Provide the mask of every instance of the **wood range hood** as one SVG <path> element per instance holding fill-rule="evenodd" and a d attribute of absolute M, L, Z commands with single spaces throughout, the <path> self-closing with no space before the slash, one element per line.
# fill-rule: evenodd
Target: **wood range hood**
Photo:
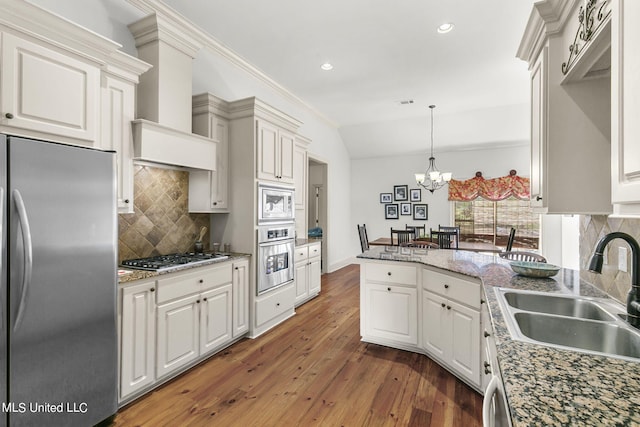
<path fill-rule="evenodd" d="M 196 134 L 192 134 L 192 65 L 195 55 L 203 46 L 189 33 L 189 29 L 180 27 L 155 13 L 129 25 L 129 29 L 134 36 L 139 58 L 154 66 L 142 75 L 137 90 L 137 119 L 132 122 L 134 146 L 134 159 L 144 161 L 188 168 L 212 171 L 216 169 L 216 141 Z"/>

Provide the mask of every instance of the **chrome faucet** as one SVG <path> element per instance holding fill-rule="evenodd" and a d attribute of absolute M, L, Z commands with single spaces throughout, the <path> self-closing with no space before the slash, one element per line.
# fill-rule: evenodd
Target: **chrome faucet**
<path fill-rule="evenodd" d="M 635 327 L 640 329 L 640 284 L 638 281 L 638 267 L 640 263 L 640 246 L 636 240 L 628 234 L 621 232 L 613 232 L 604 236 L 597 244 L 594 253 L 591 258 L 588 269 L 593 272 L 601 273 L 603 264 L 603 253 L 606 246 L 612 239 L 619 238 L 624 240 L 630 245 L 632 262 L 631 269 L 632 276 L 631 281 L 631 288 L 627 296 L 627 319 L 628 323 Z"/>

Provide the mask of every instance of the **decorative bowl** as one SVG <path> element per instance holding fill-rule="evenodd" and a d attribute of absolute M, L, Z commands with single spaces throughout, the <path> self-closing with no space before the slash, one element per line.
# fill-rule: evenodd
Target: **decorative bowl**
<path fill-rule="evenodd" d="M 511 261 L 510 265 L 513 271 L 521 275 L 528 277 L 540 278 L 547 277 L 551 277 L 557 274 L 561 267 L 551 264 L 538 262 L 516 261 Z"/>

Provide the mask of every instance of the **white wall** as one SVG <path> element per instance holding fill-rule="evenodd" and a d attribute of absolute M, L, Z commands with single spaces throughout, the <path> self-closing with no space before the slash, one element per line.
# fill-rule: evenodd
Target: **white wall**
<path fill-rule="evenodd" d="M 210 92 L 228 101 L 255 96 L 303 122 L 300 133 L 311 139 L 310 152 L 328 162 L 328 187 L 329 206 L 340 208 L 329 210 L 329 232 L 332 236 L 328 249 L 328 263 L 330 271 L 344 264 L 353 254 L 349 247 L 349 236 L 351 199 L 350 190 L 351 168 L 350 157 L 336 128 L 300 103 L 231 63 L 219 55 L 206 51 L 200 51 L 194 61 L 193 93 Z M 135 56 L 136 52 L 133 38 L 128 30 L 127 25 L 146 15 L 124 1 L 102 0 L 32 0 L 33 3 L 83 26 L 123 45 L 124 51 Z"/>
<path fill-rule="evenodd" d="M 350 248 L 355 255 L 360 252 L 356 224 L 366 223 L 369 240 L 381 237 L 389 237 L 391 227 L 404 228 L 405 224 L 418 224 L 411 216 L 402 216 L 397 220 L 384 220 L 384 205 L 379 202 L 379 194 L 383 192 L 392 193 L 394 185 L 408 185 L 409 189 L 419 188 L 414 179 L 414 173 L 425 171 L 428 161 L 428 155 L 424 153 L 415 155 L 370 159 L 353 159 L 352 164 L 351 193 L 352 197 L 351 237 Z M 481 171 L 486 179 L 507 175 L 511 169 L 515 169 L 520 176 L 529 176 L 529 166 L 530 156 L 528 144 L 504 148 L 489 148 L 465 151 L 435 152 L 436 164 L 441 171 L 453 172 L 453 178 L 460 180 L 473 177 L 476 171 Z M 422 189 L 422 203 L 428 204 L 428 220 L 426 224 L 427 229 L 450 224 L 451 219 L 450 204 L 448 200 L 448 187 L 444 187 L 432 194 Z"/>

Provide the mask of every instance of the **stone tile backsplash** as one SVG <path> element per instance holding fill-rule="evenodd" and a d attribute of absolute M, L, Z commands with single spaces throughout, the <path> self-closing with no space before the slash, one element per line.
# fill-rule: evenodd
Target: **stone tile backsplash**
<path fill-rule="evenodd" d="M 581 269 L 580 274 L 581 278 L 603 290 L 612 297 L 624 304 L 628 293 L 630 289 L 631 279 L 630 269 L 631 261 L 629 245 L 621 239 L 615 239 L 608 244 L 605 256 L 606 262 L 603 268 L 602 274 L 593 273 L 588 271 L 589 260 L 599 239 L 610 232 L 619 231 L 627 233 L 640 241 L 640 219 L 630 219 L 612 218 L 602 215 L 580 215 L 580 263 Z M 628 251 L 628 272 L 618 271 L 618 247 L 627 247 Z"/>
<path fill-rule="evenodd" d="M 189 214 L 188 209 L 188 172 L 178 170 L 136 165 L 134 172 L 134 214 L 119 214 L 119 245 L 118 260 L 137 258 L 180 252 L 194 251 L 194 243 L 199 234 L 201 227 L 210 227 L 209 214 Z M 209 230 L 203 238 L 206 251 L 209 246 Z"/>

